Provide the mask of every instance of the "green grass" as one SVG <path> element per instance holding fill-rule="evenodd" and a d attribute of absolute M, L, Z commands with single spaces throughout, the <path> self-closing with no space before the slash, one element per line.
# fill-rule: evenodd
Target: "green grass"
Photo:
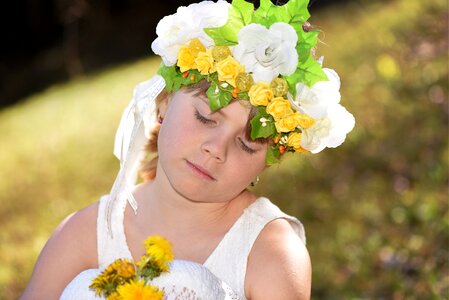
<path fill-rule="evenodd" d="M 348 135 L 347 142 L 336 150 L 331 149 L 314 156 L 288 157 L 280 164 L 269 169 L 262 177 L 255 191 L 269 196 L 287 212 L 299 217 L 306 227 L 309 251 L 313 262 L 313 299 L 448 299 L 449 285 L 449 220 L 447 191 L 448 173 L 448 135 L 447 4 L 442 0 L 415 1 L 409 0 L 390 1 L 368 1 L 330 8 L 312 17 L 311 22 L 318 25 L 324 32 L 317 54 L 325 56 L 325 65 L 337 70 L 342 80 L 342 102 L 356 117 L 356 128 Z M 0 299 L 16 299 L 25 286 L 41 248 L 59 222 L 70 213 L 97 200 L 100 195 L 108 193 L 118 170 L 118 161 L 112 156 L 113 138 L 122 111 L 130 99 L 134 85 L 154 75 L 159 60 L 146 59 L 120 66 L 52 87 L 0 112 L 0 166 Z"/>

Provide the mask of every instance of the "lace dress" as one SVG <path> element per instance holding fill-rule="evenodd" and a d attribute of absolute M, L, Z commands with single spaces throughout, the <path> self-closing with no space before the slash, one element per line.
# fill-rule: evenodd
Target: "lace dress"
<path fill-rule="evenodd" d="M 183 260 L 174 260 L 170 267 L 170 272 L 161 275 L 153 280 L 153 284 L 164 290 L 165 298 L 169 300 L 180 299 L 246 299 L 244 289 L 244 282 L 248 255 L 256 238 L 267 223 L 275 219 L 284 218 L 288 220 L 301 239 L 305 244 L 305 238 L 303 226 L 296 218 L 287 215 L 266 198 L 260 197 L 255 202 L 245 209 L 243 213 L 227 233 L 203 265 L 194 262 Z M 122 194 L 112 211 L 112 237 L 107 233 L 106 222 L 106 208 L 107 196 L 103 196 L 100 200 L 97 223 L 97 241 L 99 268 L 86 270 L 77 275 L 65 288 L 60 299 L 67 300 L 78 299 L 89 300 L 100 299 L 88 288 L 93 279 L 108 265 L 118 258 L 125 258 L 132 259 L 126 240 L 123 223 L 125 208 L 127 204 L 126 195 Z"/>

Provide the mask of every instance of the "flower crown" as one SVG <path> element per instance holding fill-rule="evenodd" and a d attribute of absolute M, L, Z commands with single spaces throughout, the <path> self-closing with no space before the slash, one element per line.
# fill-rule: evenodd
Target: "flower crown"
<path fill-rule="evenodd" d="M 291 0 L 283 6 L 275 6 L 268 0 L 261 0 L 259 9 L 254 10 L 254 5 L 243 0 L 233 0 L 232 5 L 222 0 L 217 2 L 207 1 L 179 8 L 175 14 L 164 17 L 157 25 L 156 32 L 158 36 L 151 45 L 153 52 L 161 56 L 163 61 L 158 72 L 165 80 L 167 92 L 174 92 L 185 86 L 192 85 L 204 79 L 211 83 L 206 92 L 212 112 L 224 107 L 234 99 L 248 100 L 258 111 L 251 121 L 251 139 L 270 138 L 274 141 L 269 147 L 266 158 L 267 164 L 274 164 L 284 152 L 306 152 L 317 153 L 327 147 L 336 147 L 343 143 L 347 134 L 353 129 L 355 122 L 354 118 L 340 103 L 340 81 L 336 72 L 330 69 L 322 68 L 320 60 L 315 60 L 312 53 L 318 39 L 319 30 L 304 31 L 303 25 L 310 16 L 307 8 L 308 0 Z"/>

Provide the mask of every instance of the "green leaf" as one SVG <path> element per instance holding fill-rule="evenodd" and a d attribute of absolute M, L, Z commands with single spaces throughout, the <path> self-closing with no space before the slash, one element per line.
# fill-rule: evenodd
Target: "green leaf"
<path fill-rule="evenodd" d="M 315 30 L 308 32 L 304 32 L 302 28 L 301 29 L 297 31 L 298 35 L 298 42 L 296 48 L 298 54 L 298 58 L 300 63 L 305 63 L 307 60 L 311 55 L 311 51 L 313 47 L 315 47 L 318 40 L 318 36 L 320 32 L 319 30 Z"/>
<path fill-rule="evenodd" d="M 179 78 L 180 83 L 185 86 L 190 85 L 197 83 L 202 80 L 205 76 L 200 74 L 199 70 L 194 69 L 187 71 L 189 75 L 184 78 L 184 77 L 180 71 L 178 71 L 177 81 Z"/>
<path fill-rule="evenodd" d="M 252 20 L 252 16 L 254 12 L 254 5 L 251 3 L 244 0 L 233 0 L 232 3 L 232 7 L 236 9 L 232 12 L 234 13 L 238 13 L 240 17 L 243 21 L 244 25 L 250 24 Z"/>
<path fill-rule="evenodd" d="M 308 1 L 302 0 L 291 0 L 286 4 L 281 6 L 277 6 L 273 4 L 270 0 L 261 0 L 259 7 L 254 14 L 253 22 L 263 25 L 268 28 L 274 23 L 279 22 L 283 22 L 289 24 L 297 30 L 302 27 L 302 25 L 310 16 L 310 15 L 307 9 Z"/>
<path fill-rule="evenodd" d="M 241 92 L 237 93 L 237 98 L 243 100 L 249 100 L 248 92 Z"/>
<path fill-rule="evenodd" d="M 218 86 L 216 82 L 211 82 L 210 86 L 206 92 L 206 94 L 209 99 L 209 105 L 212 111 L 215 111 L 221 108 L 226 106 L 232 99 L 232 94 L 230 91 L 223 89 Z"/>
<path fill-rule="evenodd" d="M 237 35 L 241 28 L 242 28 L 248 24 L 251 23 L 254 10 L 253 4 L 242 0 L 232 0 L 232 5 L 229 9 L 229 13 L 227 22 L 224 26 L 220 27 L 212 28 L 205 28 L 204 30 L 214 41 L 215 45 L 235 45 L 238 43 L 238 39 Z"/>
<path fill-rule="evenodd" d="M 291 92 L 293 97 L 296 97 L 296 84 L 300 82 L 310 87 L 314 85 L 316 82 L 323 81 L 327 81 L 328 79 L 321 66 L 312 56 L 308 56 L 310 57 L 303 63 L 299 63 L 295 72 L 288 76 L 284 77 L 287 82 L 289 87 L 289 91 Z"/>
<path fill-rule="evenodd" d="M 305 0 L 291 0 L 286 4 L 279 7 L 277 14 L 278 19 L 282 22 L 288 23 L 295 27 L 297 26 L 301 26 L 310 17 L 310 13 L 308 11 L 308 5 L 309 1 Z"/>
<path fill-rule="evenodd" d="M 269 114 L 266 111 L 265 107 L 260 106 L 262 107 L 258 107 L 258 111 L 256 115 L 252 118 L 251 122 L 251 138 L 252 140 L 256 140 L 258 138 L 266 138 L 272 136 L 276 133 L 276 129 L 274 123 L 273 117 Z M 268 120 L 267 122 L 261 122 L 262 117 Z"/>
<path fill-rule="evenodd" d="M 278 162 L 280 158 L 281 155 L 278 147 L 273 146 L 269 146 L 266 154 L 265 161 L 266 165 L 270 166 Z"/>
<path fill-rule="evenodd" d="M 204 31 L 214 40 L 214 44 L 216 45 L 225 46 L 232 46 L 237 44 L 238 43 L 237 34 L 232 31 L 226 30 L 222 28 L 224 27 L 218 27 L 216 28 L 205 28 Z"/>
<path fill-rule="evenodd" d="M 162 63 L 158 71 L 158 74 L 162 76 L 164 79 L 166 83 L 166 86 L 167 92 L 172 92 L 177 90 L 174 90 L 174 79 L 175 79 L 177 75 L 176 66 L 172 66 L 168 67 L 163 64 Z"/>
<path fill-rule="evenodd" d="M 162 76 L 166 82 L 166 86 L 167 92 L 175 92 L 179 90 L 182 86 L 186 86 L 194 84 L 200 81 L 206 77 L 200 74 L 198 70 L 193 69 L 188 71 L 188 76 L 184 77 L 180 70 L 176 65 L 168 67 L 162 64 L 157 73 Z"/>
<path fill-rule="evenodd" d="M 255 11 L 253 18 L 253 22 L 256 23 L 263 25 L 268 28 L 275 22 L 276 22 L 276 18 L 275 14 L 276 6 L 269 0 L 261 0 L 259 8 Z"/>

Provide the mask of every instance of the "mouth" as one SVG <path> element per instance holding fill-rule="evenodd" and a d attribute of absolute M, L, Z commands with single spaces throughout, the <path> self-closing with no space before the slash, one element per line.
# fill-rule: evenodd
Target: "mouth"
<path fill-rule="evenodd" d="M 216 181 L 216 178 L 215 178 L 205 169 L 198 165 L 186 160 L 186 162 L 189 168 L 197 175 L 201 178 L 210 181 Z"/>

